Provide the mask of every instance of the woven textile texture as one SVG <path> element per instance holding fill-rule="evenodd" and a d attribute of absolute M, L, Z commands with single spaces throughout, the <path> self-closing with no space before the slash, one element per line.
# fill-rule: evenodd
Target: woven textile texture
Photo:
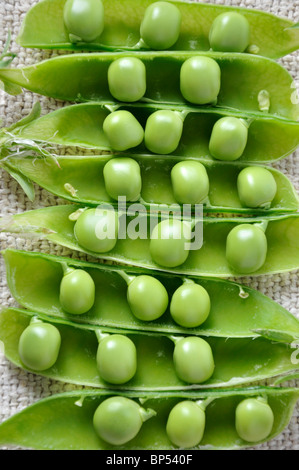
<path fill-rule="evenodd" d="M 11 364 L 0 351 L 0 418 L 1 422 L 37 400 L 59 392 L 70 390 L 77 386 L 57 382 L 26 372 Z M 2 52 L 9 30 L 12 34 L 11 52 L 15 52 L 17 56 L 12 63 L 14 67 L 32 64 L 58 54 L 60 52 L 21 49 L 16 43 L 15 39 L 19 32 L 21 23 L 26 13 L 37 0 L 0 0 L 0 48 Z M 263 276 L 256 278 L 242 278 L 236 279 L 245 285 L 249 285 L 276 301 L 299 318 L 299 278 L 298 271 L 281 275 Z M 0 212 L 1 216 L 57 204 L 63 202 L 35 185 L 36 197 L 34 202 L 29 201 L 17 183 L 3 170 L 0 180 Z M 4 126 L 10 125 L 28 114 L 32 108 L 34 102 L 39 101 L 42 107 L 42 115 L 67 104 L 24 91 L 20 96 L 12 97 L 0 91 L 0 116 Z M 299 22 L 299 0 L 209 0 L 210 4 L 221 4 L 259 9 Z M 38 251 L 84 259 L 90 259 L 83 255 L 52 244 L 46 241 L 34 240 L 27 238 L 23 239 L 5 234 L 0 234 L 0 246 L 2 250 L 8 247 L 34 251 Z M 297 406 L 289 425 L 278 437 L 263 445 L 251 447 L 252 450 L 299 450 L 299 407 Z M 299 192 L 299 165 L 297 161 L 299 155 L 298 151 L 274 166 L 287 175 Z M 0 302 L 2 306 L 17 306 L 8 289 L 3 260 L 0 259 Z M 289 70 L 299 89 L 299 72 L 298 53 L 293 53 L 278 61 Z M 20 447 L 2 447 L 3 450 L 20 449 Z M 293 380 L 289 385 L 295 385 Z"/>

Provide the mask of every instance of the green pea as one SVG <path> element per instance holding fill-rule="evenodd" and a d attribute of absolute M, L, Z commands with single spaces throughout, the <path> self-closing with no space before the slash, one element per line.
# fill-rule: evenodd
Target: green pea
<path fill-rule="evenodd" d="M 140 412 L 140 406 L 131 399 L 119 396 L 120 397 L 111 397 L 105 400 L 99 405 L 94 414 L 93 421 L 95 430 L 101 439 L 113 445 L 122 445 L 133 439 L 139 432 L 142 426 L 143 422 L 142 416 Z"/>
<path fill-rule="evenodd" d="M 119 158 L 113 158 L 106 163 L 103 170 L 103 173 L 106 191 L 112 199 L 117 200 L 121 196 L 126 197 L 126 201 L 134 201 L 139 200 L 142 186 L 141 173 L 139 164 L 132 158 L 121 157 Z"/>
<path fill-rule="evenodd" d="M 249 45 L 250 39 L 250 26 L 246 17 L 238 12 L 228 12 L 218 15 L 211 26 L 209 36 L 210 45 L 213 51 L 228 52 L 239 52 L 241 53 L 245 51 Z"/>
<path fill-rule="evenodd" d="M 173 407 L 169 414 L 166 427 L 167 434 L 171 442 L 175 445 L 181 448 L 191 448 L 197 446 L 202 439 L 205 428 L 205 411 L 197 404 L 189 400 L 186 400 L 179 403 Z"/>
<path fill-rule="evenodd" d="M 65 25 L 69 33 L 69 38 L 71 42 L 91 42 L 93 41 L 102 34 L 104 27 L 104 8 L 101 0 L 67 0 L 65 4 L 63 13 Z"/>
<path fill-rule="evenodd" d="M 235 271 L 241 274 L 249 274 L 258 270 L 265 262 L 267 251 L 267 239 L 263 230 L 257 226 L 249 224 L 242 224 L 234 227 L 228 234 L 226 244 L 226 259 Z"/>
<path fill-rule="evenodd" d="M 218 120 L 213 127 L 209 143 L 209 149 L 212 156 L 217 159 L 233 161 L 238 159 L 242 156 L 247 144 L 248 136 L 248 128 L 245 122 L 241 119 L 233 117 L 225 117 Z"/>
<path fill-rule="evenodd" d="M 88 250 L 97 253 L 104 253 L 113 249 L 117 242 L 118 230 L 118 220 L 117 213 L 111 210 L 97 208 L 95 209 L 87 209 L 79 216 L 75 224 L 74 233 L 79 245 Z"/>
<path fill-rule="evenodd" d="M 241 203 L 246 207 L 256 208 L 261 207 L 270 207 L 277 191 L 277 183 L 272 173 L 266 168 L 252 166 L 243 169 L 239 174 L 237 180 L 237 185 L 238 193 Z"/>
<path fill-rule="evenodd" d="M 182 20 L 180 10 L 174 5 L 167 2 L 160 1 L 152 3 L 146 10 L 140 27 L 140 36 L 149 48 L 156 50 L 162 50 L 167 49 L 174 45 L 179 38 L 181 23 Z"/>
<path fill-rule="evenodd" d="M 182 65 L 180 73 L 180 89 L 183 96 L 186 100 L 194 104 L 202 105 L 207 104 L 213 104 L 217 102 L 218 95 L 220 91 L 221 83 L 221 71 L 217 62 L 211 58 L 203 56 L 197 56 L 187 59 Z"/>
<path fill-rule="evenodd" d="M 108 335 L 99 341 L 99 344 L 96 357 L 98 369 L 101 377 L 106 381 L 113 384 L 123 384 L 129 381 L 135 375 L 137 367 L 137 357 L 136 348 L 132 340 L 123 335 L 117 334 L 111 334 L 113 335 Z"/>
<path fill-rule="evenodd" d="M 147 149 L 154 153 L 163 155 L 172 153 L 178 146 L 182 135 L 183 127 L 183 120 L 180 115 L 180 114 L 174 111 L 164 110 L 160 110 L 153 113 L 148 117 L 145 128 L 144 138 Z"/>
<path fill-rule="evenodd" d="M 30 369 L 38 371 L 42 371 L 48 369 L 54 365 L 58 357 L 61 344 L 61 336 L 59 330 L 54 325 L 42 322 L 34 318 L 22 333 L 19 340 L 18 349 L 20 358 L 24 365 Z"/>
<path fill-rule="evenodd" d="M 214 371 L 215 365 L 212 350 L 208 342 L 198 337 L 191 337 L 181 338 L 176 341 L 173 355 L 174 367 L 179 378 L 184 381 L 191 384 L 196 384 L 203 383 L 211 377 Z"/>
<path fill-rule="evenodd" d="M 201 286 L 193 282 L 186 282 L 176 290 L 173 295 L 170 304 L 170 312 L 174 321 L 181 326 L 191 328 L 201 325 L 209 316 L 211 303 L 210 302 L 210 298 L 208 292 Z"/>
<path fill-rule="evenodd" d="M 190 230 L 187 224 L 177 219 L 171 219 L 167 220 L 164 220 L 158 223 L 153 229 L 150 242 L 150 253 L 154 261 L 158 264 L 165 267 L 175 267 L 183 264 L 186 260 L 189 254 Z"/>
<path fill-rule="evenodd" d="M 236 409 L 235 418 L 235 424 L 238 435 L 244 440 L 248 442 L 258 442 L 267 438 L 272 431 L 274 420 L 274 415 L 270 405 L 261 398 L 248 398 L 239 403 Z"/>
<path fill-rule="evenodd" d="M 66 273 L 63 277 L 60 286 L 60 302 L 62 307 L 67 313 L 76 314 L 81 314 L 85 313 L 91 309 L 95 300 L 95 285 L 93 279 L 86 271 L 79 269 L 74 269 Z"/>
<path fill-rule="evenodd" d="M 161 317 L 166 310 L 168 305 L 168 292 L 160 281 L 152 276 L 145 275 L 141 275 L 136 277 L 128 286 L 127 293 L 127 300 L 134 315 L 139 319 L 145 321 L 151 321 Z"/>
<path fill-rule="evenodd" d="M 117 100 L 125 102 L 134 102 L 140 100 L 144 95 L 146 91 L 146 67 L 140 59 L 133 57 L 125 57 L 114 60 L 108 68 L 108 84 L 111 95 Z"/>
<path fill-rule="evenodd" d="M 115 150 L 120 151 L 124 151 L 128 149 L 133 148 L 139 145 L 143 141 L 144 135 L 144 131 L 141 125 L 138 121 L 133 114 L 128 111 L 124 110 L 120 110 L 111 113 L 106 117 L 103 123 L 103 130 L 111 146 Z"/>
<path fill-rule="evenodd" d="M 190 161 L 183 161 L 176 164 L 171 171 L 171 179 L 174 196 L 176 201 L 181 204 L 200 204 L 207 198 L 209 191 L 209 180 L 206 169 L 200 162 Z"/>

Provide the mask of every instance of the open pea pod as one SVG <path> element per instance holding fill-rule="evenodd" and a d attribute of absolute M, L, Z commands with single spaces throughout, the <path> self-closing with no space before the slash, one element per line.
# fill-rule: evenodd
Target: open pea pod
<path fill-rule="evenodd" d="M 93 387 L 132 390 L 170 390 L 233 386 L 253 382 L 294 372 L 298 366 L 292 355 L 294 346 L 283 342 L 272 341 L 262 337 L 255 338 L 249 337 L 239 338 L 204 336 L 204 344 L 199 346 L 210 350 L 211 357 L 202 352 L 204 359 L 203 368 L 195 372 L 189 370 L 190 359 L 185 358 L 181 350 L 180 342 L 199 341 L 203 341 L 201 337 L 189 335 L 172 335 L 167 333 L 127 330 L 116 328 L 102 328 L 74 323 L 65 319 L 39 317 L 37 312 L 10 308 L 1 310 L 0 321 L 0 340 L 3 341 L 6 358 L 16 365 L 37 374 L 64 382 Z M 20 337 L 37 317 L 44 324 L 54 325 L 59 332 L 61 342 L 58 356 L 54 364 L 46 369 L 35 368 L 24 361 L 24 354 L 32 354 L 23 350 L 23 356 L 20 351 Z M 105 336 L 115 343 L 115 336 L 127 338 L 134 345 L 137 363 L 130 379 L 117 383 L 122 372 L 111 370 L 115 365 L 109 351 L 101 352 L 98 360 L 98 349 Z M 129 354 L 126 349 L 122 349 L 122 355 L 118 357 L 118 364 Z M 39 357 L 44 354 L 40 345 Z M 102 361 L 101 354 L 107 354 Z"/>
<path fill-rule="evenodd" d="M 206 336 L 233 337 L 255 337 L 260 335 L 272 340 L 291 342 L 299 337 L 299 321 L 280 305 L 258 291 L 231 281 L 214 278 L 195 278 L 170 275 L 145 269 L 87 262 L 35 252 L 8 249 L 2 252 L 5 261 L 8 285 L 13 296 L 19 304 L 32 311 L 37 311 L 40 317 L 45 316 L 62 320 L 67 320 L 84 325 L 88 325 L 109 327 L 176 334 L 176 333 Z M 142 275 L 152 276 L 161 282 L 167 291 L 168 301 L 160 317 L 147 322 L 133 313 L 128 298 L 128 286 Z M 209 315 L 200 326 L 185 327 L 176 322 L 170 311 L 170 306 L 174 293 L 182 286 L 190 285 L 191 282 L 202 286 L 208 294 L 210 301 Z M 78 315 L 67 312 L 62 306 L 60 296 L 60 286 L 66 270 L 71 268 L 84 270 L 91 276 L 95 285 L 95 297 L 92 307 L 85 313 Z M 153 286 L 149 296 L 156 296 Z"/>
<path fill-rule="evenodd" d="M 213 52 L 205 52 L 204 56 L 215 60 L 220 68 L 220 91 L 216 93 L 217 103 L 210 107 L 239 110 L 243 112 L 269 114 L 286 118 L 295 121 L 299 120 L 299 107 L 294 79 L 286 69 L 276 62 L 259 56 L 250 56 L 239 54 L 225 54 Z M 55 57 L 30 66 L 19 69 L 4 68 L 0 70 L 0 79 L 7 91 L 15 94 L 23 88 L 42 95 L 66 101 L 78 102 L 91 101 L 114 101 L 115 97 L 111 93 L 107 76 L 109 67 L 115 60 L 123 57 L 123 53 L 92 53 L 90 54 L 73 54 Z M 137 58 L 145 65 L 146 72 L 146 89 L 144 94 L 139 100 L 147 102 L 186 105 L 190 104 L 184 97 L 181 90 L 181 67 L 189 59 L 198 55 L 193 52 L 135 52 L 126 54 L 130 57 Z M 267 106 L 262 98 L 267 95 Z M 203 106 L 194 105 L 199 108 Z"/>
<path fill-rule="evenodd" d="M 126 450 L 176 450 L 177 448 L 169 439 L 166 429 L 168 417 L 174 406 L 185 400 L 204 403 L 206 420 L 204 432 L 201 442 L 196 448 L 205 450 L 230 449 L 235 450 L 252 446 L 272 439 L 279 435 L 290 422 L 298 397 L 298 389 L 289 387 L 271 387 L 260 386 L 247 388 L 233 388 L 225 390 L 208 390 L 184 392 L 127 392 L 123 394 L 112 390 L 93 390 L 71 391 L 58 394 L 39 400 L 0 424 L 0 444 L 5 445 L 15 445 L 38 450 L 109 450 L 113 449 Z M 100 404 L 110 397 L 125 397 L 133 400 L 145 410 L 151 410 L 156 414 L 143 423 L 139 432 L 132 440 L 121 446 L 112 446 L 98 436 L 93 425 L 93 417 Z M 261 397 L 267 401 L 273 412 L 274 422 L 271 432 L 267 438 L 253 443 L 249 443 L 240 438 L 235 428 L 235 409 L 242 400 Z"/>
<path fill-rule="evenodd" d="M 103 0 L 104 12 L 104 28 L 102 34 L 91 43 L 71 43 L 63 18 L 63 11 L 66 0 L 45 0 L 33 6 L 26 14 L 17 42 L 24 47 L 49 49 L 92 50 L 137 50 L 147 47 L 140 39 L 140 27 L 146 8 L 154 1 L 145 1 L 127 0 L 123 6 L 120 13 L 118 0 Z M 191 2 L 169 1 L 179 9 L 182 19 L 178 41 L 170 48 L 176 50 L 191 50 L 206 51 L 210 49 L 209 34 L 213 22 L 218 15 L 227 12 L 238 12 L 246 17 L 250 25 L 250 45 L 248 50 L 272 58 L 279 58 L 295 50 L 299 47 L 298 31 L 292 21 L 261 11 L 251 9 Z"/>
<path fill-rule="evenodd" d="M 118 164 L 123 155 L 94 155 L 55 156 L 55 158 L 38 158 L 34 156 L 12 156 L 0 161 L 0 165 L 14 176 L 21 174 L 27 181 L 36 183 L 55 195 L 75 203 L 79 201 L 84 204 L 95 206 L 105 202 L 117 205 L 116 199 L 112 198 L 107 189 L 104 174 L 108 162 Z M 207 197 L 203 204 L 205 212 L 234 212 L 252 214 L 261 214 L 295 212 L 299 209 L 299 199 L 294 187 L 288 178 L 282 172 L 270 167 L 262 167 L 269 171 L 274 178 L 277 190 L 274 199 L 266 207 L 248 208 L 241 202 L 238 190 L 238 176 L 242 170 L 251 166 L 245 163 L 212 161 L 203 158 L 192 160 L 200 161 L 206 169 L 209 183 L 209 187 Z M 138 199 L 148 210 L 157 204 L 171 205 L 176 203 L 171 176 L 171 172 L 175 165 L 184 160 L 184 158 L 147 155 L 128 155 L 128 164 L 133 164 L 132 159 L 137 162 L 140 169 L 141 185 L 140 195 Z M 23 186 L 24 191 L 32 199 L 31 187 Z M 135 183 L 134 177 L 131 184 Z M 81 174 L 85 175 L 83 180 Z"/>
<path fill-rule="evenodd" d="M 105 204 L 93 210 L 97 221 L 97 216 L 107 215 L 107 231 L 100 223 L 98 235 L 95 227 L 89 229 L 89 234 L 84 243 L 85 248 L 78 243 L 74 231 L 78 218 L 83 214 L 85 219 L 88 209 L 82 205 L 67 204 L 48 207 L 29 211 L 2 218 L 0 222 L 0 230 L 4 232 L 43 238 L 62 246 L 89 254 L 94 257 L 155 270 L 189 275 L 228 278 L 226 277 L 248 274 L 232 268 L 227 258 L 226 251 L 227 238 L 233 228 L 245 224 L 259 228 L 259 234 L 263 239 L 260 248 L 265 259 L 259 269 L 251 270 L 250 275 L 272 274 L 286 272 L 299 269 L 299 248 L 297 235 L 299 222 L 298 214 L 249 218 L 238 218 L 202 217 L 198 213 L 193 217 L 179 211 L 175 213 L 162 206 L 159 212 L 148 214 L 140 204 L 119 208 L 119 212 Z M 162 264 L 152 255 L 158 251 L 165 261 L 168 256 L 172 257 L 172 245 L 168 243 L 172 236 L 159 232 L 160 215 L 169 224 L 180 225 L 180 232 L 173 236 L 173 242 L 179 242 L 175 249 L 180 258 L 181 264 L 171 265 Z M 89 243 L 91 233 L 98 239 L 104 238 L 110 242 L 101 253 L 87 248 L 85 243 Z M 152 240 L 157 240 L 163 246 L 162 253 L 155 244 L 151 250 Z M 236 249 L 236 255 L 242 257 L 245 249 Z M 256 255 L 253 246 L 251 252 L 254 259 Z M 118 235 L 114 232 L 119 221 Z M 158 232 L 153 233 L 155 227 Z M 265 237 L 260 234 L 265 232 Z"/>
<path fill-rule="evenodd" d="M 233 117 L 243 119 L 248 125 L 248 138 L 243 154 L 237 161 L 244 162 L 258 162 L 265 163 L 280 160 L 296 150 L 299 144 L 298 131 L 299 123 L 271 115 L 241 113 L 237 111 L 209 108 L 199 108 L 184 106 L 174 108 L 168 105 L 159 104 L 139 103 L 132 104 L 102 103 L 93 102 L 77 104 L 61 108 L 42 116 L 38 117 L 40 106 L 37 102 L 27 119 L 21 120 L 9 128 L 2 128 L 0 135 L 1 153 L 6 157 L 9 151 L 16 144 L 39 151 L 43 154 L 43 145 L 50 144 L 65 146 L 73 146 L 110 152 L 114 150 L 103 128 L 104 120 L 115 111 L 129 111 L 137 120 L 144 130 L 148 118 L 155 112 L 161 110 L 176 111 L 183 119 L 183 127 L 181 137 L 177 147 L 171 154 L 175 156 L 187 158 L 201 158 L 215 161 L 210 152 L 209 145 L 213 128 L 216 122 L 225 117 Z M 146 148 L 145 142 L 141 141 L 136 147 L 130 147 L 124 150 L 133 154 L 154 154 Z"/>

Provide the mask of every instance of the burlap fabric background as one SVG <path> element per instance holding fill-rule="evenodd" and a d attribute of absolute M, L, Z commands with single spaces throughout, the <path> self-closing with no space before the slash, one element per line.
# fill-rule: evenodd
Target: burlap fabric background
<path fill-rule="evenodd" d="M 76 388 L 75 386 L 54 381 L 23 371 L 6 360 L 2 352 L 0 355 L 0 421 L 4 420 L 37 400 L 55 393 Z M 21 49 L 14 41 L 19 32 L 21 22 L 27 11 L 38 0 L 0 0 L 0 50 L 2 51 L 9 29 L 12 33 L 11 51 L 19 54 L 13 62 L 14 67 L 32 64 L 59 53 L 57 52 Z M 271 276 L 263 276 L 255 279 L 247 278 L 237 279 L 241 282 L 259 290 L 286 308 L 294 315 L 299 318 L 299 294 L 298 290 L 299 282 L 298 271 L 286 274 Z M 5 172 L 1 172 L 0 183 L 0 212 L 1 216 L 65 202 L 56 198 L 46 191 L 36 186 L 36 200 L 32 203 L 28 200 L 16 182 Z M 29 113 L 34 102 L 39 100 L 42 106 L 43 115 L 66 104 L 27 92 L 15 97 L 11 97 L 0 91 L 0 117 L 3 121 L 4 126 L 10 125 Z M 295 21 L 299 21 L 299 0 L 210 0 L 210 3 L 215 3 L 259 9 L 289 18 Z M 1 250 L 9 247 L 34 251 L 40 251 L 79 258 L 84 258 L 84 256 L 40 240 L 21 239 L 5 234 L 0 234 L 0 244 Z M 297 406 L 289 426 L 275 439 L 265 444 L 250 448 L 254 450 L 299 450 L 299 406 Z M 287 175 L 299 192 L 299 165 L 297 161 L 299 155 L 298 151 L 275 166 Z M 12 306 L 17 305 L 11 295 L 7 286 L 4 265 L 1 257 L 0 264 L 0 306 Z M 299 75 L 298 52 L 279 60 L 290 71 L 299 89 Z M 2 447 L 2 450 L 20 449 L 15 447 Z M 295 385 L 293 380 L 289 385 Z"/>

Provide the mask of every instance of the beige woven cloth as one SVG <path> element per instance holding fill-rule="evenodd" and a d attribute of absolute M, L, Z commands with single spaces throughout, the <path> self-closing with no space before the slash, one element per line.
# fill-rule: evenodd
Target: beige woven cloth
<path fill-rule="evenodd" d="M 76 388 L 72 385 L 57 382 L 34 374 L 28 373 L 13 365 L 0 352 L 0 422 L 41 398 L 60 392 Z M 9 29 L 12 33 L 11 51 L 17 53 L 18 57 L 14 60 L 13 65 L 18 66 L 33 64 L 43 59 L 50 57 L 53 53 L 44 51 L 20 49 L 14 41 L 19 32 L 20 25 L 27 11 L 38 0 L 0 0 L 0 49 L 2 51 Z M 247 284 L 263 293 L 282 305 L 299 318 L 299 282 L 298 271 L 287 274 L 255 278 L 237 279 L 242 283 Z M 51 205 L 61 202 L 49 193 L 36 186 L 36 200 L 32 203 L 28 200 L 18 185 L 6 172 L 2 172 L 0 180 L 0 215 L 6 215 Z M 63 103 L 26 92 L 16 97 L 11 97 L 0 91 L 0 117 L 3 121 L 3 125 L 7 126 L 15 122 L 29 113 L 34 102 L 40 100 L 43 114 L 61 107 Z M 213 3 L 259 9 L 299 22 L 299 0 L 209 0 Z M 21 239 L 5 234 L 0 234 L 0 249 L 9 247 L 34 251 L 41 251 L 59 255 L 72 256 L 79 258 L 85 258 L 82 254 L 72 252 L 44 241 L 33 241 L 29 239 Z M 250 448 L 254 450 L 299 450 L 299 405 L 295 411 L 288 427 L 276 438 L 265 444 Z M 275 166 L 287 175 L 299 192 L 299 168 L 298 151 Z M 0 262 L 0 306 L 12 306 L 17 305 L 10 293 L 6 281 L 6 275 L 2 258 Z M 280 61 L 290 72 L 299 88 L 299 74 L 298 53 L 292 53 Z M 3 450 L 20 449 L 11 446 L 2 448 Z M 293 380 L 289 385 L 294 385 Z"/>

